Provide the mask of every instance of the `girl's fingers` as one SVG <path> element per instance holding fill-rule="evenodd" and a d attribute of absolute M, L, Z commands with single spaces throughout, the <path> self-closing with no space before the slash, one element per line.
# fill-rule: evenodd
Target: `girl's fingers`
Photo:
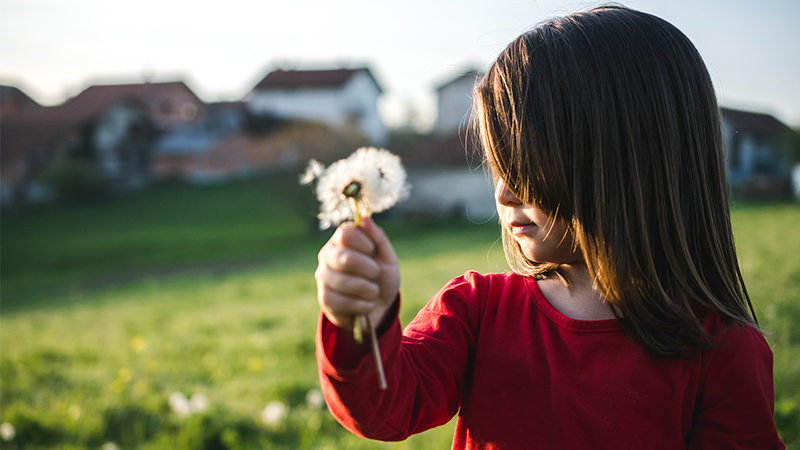
<path fill-rule="evenodd" d="M 324 249 L 320 254 L 320 263 L 335 271 L 341 272 L 363 277 L 369 280 L 374 280 L 380 275 L 380 267 L 377 261 L 373 258 L 357 251 L 332 245 Z"/>
<path fill-rule="evenodd" d="M 318 302 L 323 312 L 331 322 L 340 327 L 348 327 L 353 325 L 353 316 L 359 315 L 378 314 L 372 319 L 378 324 L 395 299 L 399 288 L 399 269 L 395 252 L 384 232 L 370 219 L 365 219 L 361 225 L 347 224 L 340 226 L 326 245 L 320 250 L 318 267 L 315 276 L 317 282 Z"/>
<path fill-rule="evenodd" d="M 378 226 L 374 222 L 371 217 L 369 217 L 364 219 L 360 227 L 368 237 L 373 246 L 373 252 L 371 253 L 381 264 L 397 264 L 397 259 L 396 254 L 390 241 L 384 231 Z"/>
<path fill-rule="evenodd" d="M 332 290 L 329 290 L 319 294 L 319 304 L 322 311 L 332 323 L 339 327 L 352 327 L 354 316 L 369 314 L 374 308 L 374 303 L 343 294 Z"/>
<path fill-rule="evenodd" d="M 374 299 L 378 297 L 380 292 L 378 284 L 361 276 L 345 273 L 331 268 L 325 265 L 320 265 L 315 274 L 318 284 L 318 291 L 322 294 L 329 291 L 359 299 L 368 300 Z"/>
<path fill-rule="evenodd" d="M 352 223 L 346 223 L 339 226 L 331 239 L 332 243 L 337 246 L 354 250 L 366 255 L 373 255 L 375 250 L 375 246 L 371 239 L 360 226 L 356 226 Z"/>

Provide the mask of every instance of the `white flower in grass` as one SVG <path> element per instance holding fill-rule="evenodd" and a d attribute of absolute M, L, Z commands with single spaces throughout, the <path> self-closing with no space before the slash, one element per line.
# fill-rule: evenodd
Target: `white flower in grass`
<path fill-rule="evenodd" d="M 202 393 L 196 393 L 192 395 L 190 401 L 189 399 L 190 411 L 193 413 L 202 413 L 208 411 L 210 404 L 208 397 Z"/>
<path fill-rule="evenodd" d="M 5 441 L 12 441 L 16 435 L 16 431 L 14 426 L 10 423 L 6 422 L 1 424 L 0 425 L 0 438 Z"/>
<path fill-rule="evenodd" d="M 312 389 L 307 392 L 306 399 L 306 404 L 309 409 L 321 409 L 325 405 L 325 401 L 322 392 L 318 389 Z"/>
<path fill-rule="evenodd" d="M 119 446 L 116 443 L 112 442 L 109 441 L 109 442 L 104 443 L 102 447 L 101 446 L 102 450 L 120 450 Z"/>
<path fill-rule="evenodd" d="M 184 417 L 189 416 L 192 412 L 192 408 L 190 403 L 187 397 L 183 393 L 176 391 L 170 395 L 169 400 L 170 409 L 180 417 Z"/>
<path fill-rule="evenodd" d="M 366 147 L 357 150 L 347 158 L 335 162 L 326 168 L 313 159 L 301 180 L 305 185 L 317 179 L 316 195 L 321 204 L 321 211 L 318 216 L 320 220 L 320 228 L 325 229 L 351 219 L 358 221 L 359 217 L 368 217 L 373 213 L 381 212 L 391 207 L 406 196 L 409 190 L 406 181 L 406 174 L 399 157 L 386 150 Z"/>
<path fill-rule="evenodd" d="M 261 419 L 264 424 L 271 427 L 278 427 L 282 425 L 288 415 L 288 407 L 281 401 L 276 400 L 268 403 L 261 414 Z"/>

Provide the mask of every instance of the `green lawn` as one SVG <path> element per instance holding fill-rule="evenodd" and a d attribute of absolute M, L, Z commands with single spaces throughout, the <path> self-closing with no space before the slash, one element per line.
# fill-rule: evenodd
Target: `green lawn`
<path fill-rule="evenodd" d="M 0 303 L 0 421 L 15 425 L 16 439 L 2 443 L 2 448 L 100 448 L 109 441 L 123 449 L 388 448 L 450 448 L 452 424 L 397 443 L 377 443 L 356 438 L 341 428 L 326 411 L 305 398 L 318 387 L 313 338 L 318 313 L 313 278 L 317 250 L 329 234 L 312 230 L 314 205 L 308 192 L 297 187 L 294 174 L 219 186 L 196 188 L 172 186 L 96 204 L 53 207 L 2 215 Z M 793 231 L 800 222 L 800 206 L 784 203 L 767 205 L 745 204 L 733 208 L 736 237 L 748 286 L 775 355 L 776 419 L 790 448 L 800 449 L 800 332 L 800 240 Z M 393 240 L 402 264 L 404 301 L 401 319 L 404 324 L 447 280 L 468 270 L 499 271 L 506 269 L 496 225 L 464 223 L 434 224 L 393 222 L 378 218 Z M 204 395 L 209 407 L 183 418 L 170 409 L 169 398 L 175 392 Z M 263 409 L 274 399 L 289 407 L 285 419 L 268 426 L 261 418 Z"/>

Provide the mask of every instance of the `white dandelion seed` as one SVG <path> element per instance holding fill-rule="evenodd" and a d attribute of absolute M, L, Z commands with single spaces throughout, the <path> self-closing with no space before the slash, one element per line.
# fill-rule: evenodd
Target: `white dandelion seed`
<path fill-rule="evenodd" d="M 12 441 L 16 435 L 16 431 L 14 426 L 10 423 L 6 422 L 1 424 L 0 425 L 0 438 L 5 441 Z"/>
<path fill-rule="evenodd" d="M 309 184 L 321 174 L 324 169 L 324 166 L 316 160 L 312 159 L 303 175 L 300 178 L 301 184 L 305 185 Z"/>
<path fill-rule="evenodd" d="M 324 397 L 322 393 L 319 389 L 312 389 L 307 392 L 306 397 L 306 404 L 309 409 L 320 409 L 325 406 L 325 402 Z"/>
<path fill-rule="evenodd" d="M 177 414 L 180 417 L 184 417 L 189 416 L 192 412 L 192 408 L 190 403 L 186 395 L 180 392 L 176 391 L 170 395 L 169 400 L 169 405 L 173 412 Z"/>
<path fill-rule="evenodd" d="M 103 450 L 120 450 L 119 446 L 115 443 L 110 441 L 105 443 L 104 443 L 102 447 L 100 448 Z"/>
<path fill-rule="evenodd" d="M 210 403 L 208 397 L 202 393 L 194 393 L 189 401 L 190 409 L 191 413 L 203 413 L 209 410 Z"/>
<path fill-rule="evenodd" d="M 277 427 L 283 424 L 284 421 L 288 415 L 288 408 L 282 401 L 275 400 L 268 403 L 261 414 L 261 419 L 264 424 L 271 427 Z"/>
<path fill-rule="evenodd" d="M 373 213 L 385 211 L 407 196 L 409 189 L 406 183 L 406 174 L 399 157 L 384 149 L 368 148 L 364 147 L 357 150 L 347 158 L 335 162 L 326 168 L 312 159 L 306 172 L 301 178 L 303 185 L 317 179 L 316 195 L 321 204 L 319 216 L 321 229 L 326 229 L 333 225 L 337 225 L 345 221 L 369 216 Z"/>

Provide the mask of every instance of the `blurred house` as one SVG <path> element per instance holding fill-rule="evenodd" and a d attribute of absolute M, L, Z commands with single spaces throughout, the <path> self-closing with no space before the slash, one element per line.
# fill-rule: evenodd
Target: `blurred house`
<path fill-rule="evenodd" d="M 0 115 L 2 116 L 11 115 L 21 110 L 28 108 L 42 107 L 34 100 L 17 87 L 1 85 L 0 88 Z"/>
<path fill-rule="evenodd" d="M 15 88 L 4 88 L 9 94 L 3 96 L 3 112 L 0 136 L 0 153 L 2 157 L 2 175 L 3 201 L 5 205 L 36 200 L 38 181 L 43 172 L 67 161 L 81 160 L 90 162 L 107 185 L 112 188 L 126 189 L 144 186 L 149 178 L 150 150 L 152 142 L 158 134 L 199 120 L 205 114 L 205 104 L 182 82 L 154 83 L 91 86 L 61 105 L 50 107 L 35 106 L 13 93 Z"/>
<path fill-rule="evenodd" d="M 489 220 L 495 214 L 494 191 L 491 178 L 482 165 L 479 145 L 473 134 L 452 133 L 442 137 L 434 137 L 402 158 L 407 171 L 408 179 L 411 189 L 409 197 L 395 208 L 398 214 L 441 219 L 464 218 L 479 222 Z"/>
<path fill-rule="evenodd" d="M 313 158 L 325 161 L 332 161 L 350 153 L 353 149 L 366 144 L 360 134 L 345 133 L 318 121 L 306 121 L 294 119 L 281 119 L 271 115 L 253 115 L 245 102 L 224 102 L 208 104 L 205 118 L 198 123 L 176 128 L 170 132 L 162 134 L 154 143 L 151 164 L 153 176 L 158 179 L 172 179 L 197 184 L 215 183 L 277 170 L 293 169 Z"/>
<path fill-rule="evenodd" d="M 293 119 L 307 121 L 319 121 L 341 130 L 361 133 L 373 145 L 384 145 L 388 139 L 388 131 L 378 113 L 377 100 L 382 93 L 382 89 L 368 68 L 352 69 L 310 70 L 276 70 L 266 75 L 245 98 L 251 111 L 256 114 L 270 114 L 282 119 Z"/>
<path fill-rule="evenodd" d="M 20 89 L 10 86 L 0 86 L 0 205 L 5 206 L 13 205 L 17 197 L 37 198 L 43 194 L 34 186 L 28 184 L 29 174 L 45 164 L 46 157 L 41 148 L 42 136 L 40 130 L 40 120 L 41 112 L 47 108 L 38 104 Z"/>
<path fill-rule="evenodd" d="M 246 120 L 244 106 L 242 102 L 225 102 L 207 105 L 206 116 L 200 120 L 174 128 L 170 131 L 161 135 L 153 144 L 151 165 L 153 176 L 159 179 L 172 178 L 191 182 L 202 183 L 217 181 L 252 169 L 256 164 L 247 157 L 244 145 L 231 137 L 244 129 Z"/>
<path fill-rule="evenodd" d="M 495 212 L 492 183 L 481 162 L 480 144 L 468 125 L 472 104 L 472 91 L 480 74 L 470 71 L 442 85 L 437 89 L 439 111 L 432 137 L 403 156 L 412 189 L 409 199 L 397 206 L 398 213 L 439 217 L 466 217 L 478 221 L 491 219 Z M 791 168 L 787 150 L 783 148 L 786 134 L 794 132 L 771 115 L 721 108 L 730 184 L 744 192 L 765 195 L 784 193 L 789 189 Z"/>
<path fill-rule="evenodd" d="M 452 80 L 448 81 L 437 88 L 437 118 L 433 129 L 433 133 L 440 136 L 458 132 L 466 127 L 472 110 L 472 92 L 474 87 L 480 76 L 478 72 L 470 70 Z"/>
<path fill-rule="evenodd" d="M 721 108 L 728 173 L 731 186 L 747 194 L 769 195 L 788 192 L 791 180 L 791 164 L 789 156 L 787 137 L 794 131 L 771 115 L 725 108 Z"/>
<path fill-rule="evenodd" d="M 422 216 L 441 219 L 458 217 L 478 221 L 489 220 L 495 213 L 492 181 L 482 166 L 480 148 L 474 133 L 469 132 L 467 126 L 472 104 L 472 90 L 480 74 L 470 70 L 437 88 L 438 115 L 431 137 L 416 148 L 403 155 L 403 162 L 407 169 L 411 192 L 409 198 L 396 207 L 399 214 Z"/>

